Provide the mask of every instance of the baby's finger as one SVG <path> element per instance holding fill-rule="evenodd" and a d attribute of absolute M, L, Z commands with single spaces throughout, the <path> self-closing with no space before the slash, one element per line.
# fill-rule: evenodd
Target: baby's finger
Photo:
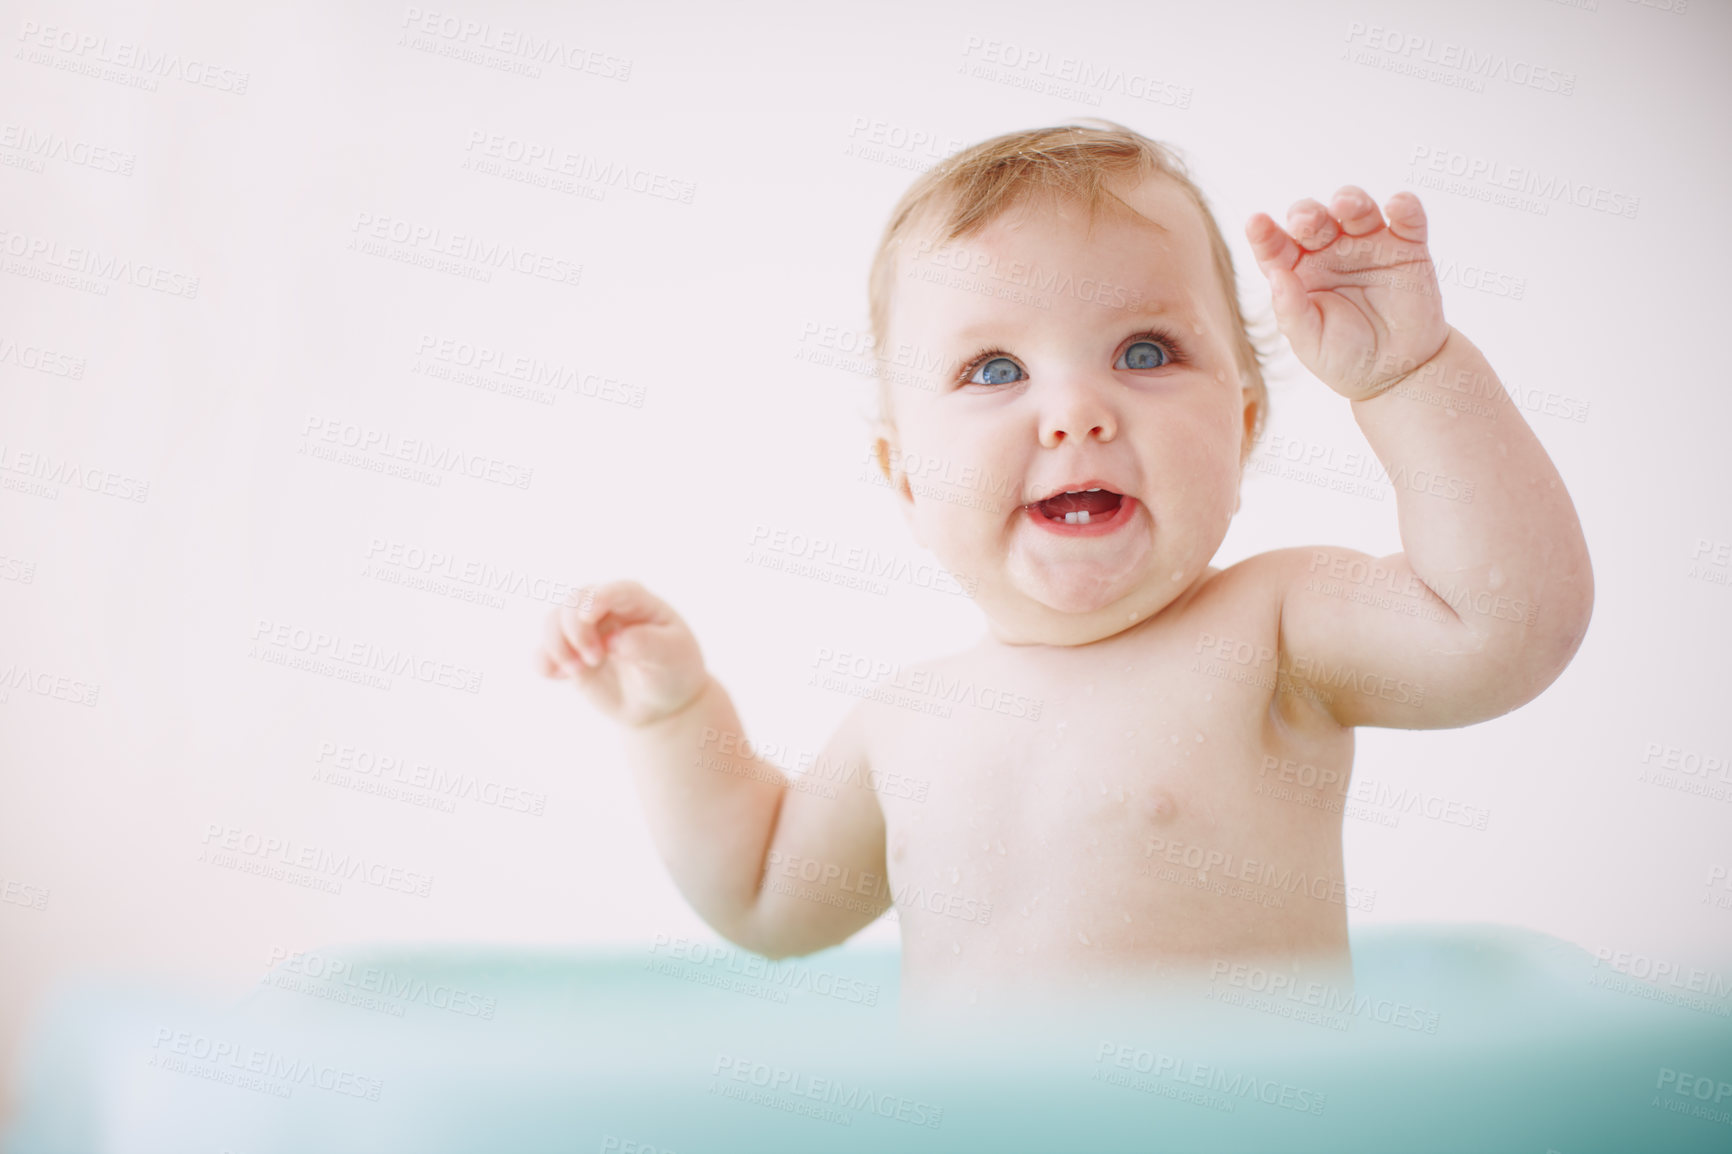
<path fill-rule="evenodd" d="M 665 604 L 635 580 L 619 580 L 584 590 L 577 609 L 586 620 L 597 621 L 610 614 L 621 619 L 621 624 L 660 623 L 666 619 L 667 609 Z"/>
<path fill-rule="evenodd" d="M 1289 269 L 1266 270 L 1271 285 L 1271 304 L 1281 331 L 1296 348 L 1314 346 L 1321 336 L 1322 319 L 1320 309 L 1312 302 L 1298 275 Z"/>
<path fill-rule="evenodd" d="M 1427 217 L 1419 198 L 1411 192 L 1402 191 L 1393 195 L 1385 204 L 1385 210 L 1391 231 L 1401 239 L 1416 243 L 1425 243 L 1428 231 Z"/>
<path fill-rule="evenodd" d="M 1294 239 L 1265 213 L 1256 213 L 1247 221 L 1246 236 L 1251 245 L 1253 256 L 1267 277 L 1272 270 L 1290 270 L 1300 259 L 1302 251 Z"/>
<path fill-rule="evenodd" d="M 1297 202 L 1290 209 L 1288 215 L 1288 230 L 1301 247 L 1308 252 L 1313 252 L 1326 248 L 1336 240 L 1341 233 L 1341 227 L 1334 217 L 1316 200 L 1308 198 Z"/>
<path fill-rule="evenodd" d="M 1351 236 L 1361 236 L 1377 230 L 1385 224 L 1376 202 L 1362 189 L 1352 185 L 1343 187 L 1337 191 L 1332 201 L 1331 209 L 1343 232 Z"/>
<path fill-rule="evenodd" d="M 562 618 L 566 611 L 562 609 L 551 612 L 545 620 L 543 643 L 540 653 L 543 675 L 550 677 L 567 676 L 574 672 L 581 658 L 565 633 Z"/>
<path fill-rule="evenodd" d="M 566 676 L 568 672 L 568 668 L 556 659 L 546 648 L 537 650 L 534 662 L 536 670 L 541 676 L 549 678 L 558 678 Z"/>
<path fill-rule="evenodd" d="M 665 605 L 636 581 L 618 581 L 583 590 L 579 605 L 565 610 L 561 614 L 565 635 L 581 658 L 591 666 L 598 666 L 606 655 L 605 635 L 633 624 L 662 624 L 667 618 Z M 606 621 L 612 626 L 604 631 L 601 625 Z"/>
<path fill-rule="evenodd" d="M 558 611 L 557 619 L 563 638 L 571 650 L 584 664 L 592 667 L 598 664 L 605 652 L 595 621 L 587 618 L 582 607 L 568 607 Z"/>

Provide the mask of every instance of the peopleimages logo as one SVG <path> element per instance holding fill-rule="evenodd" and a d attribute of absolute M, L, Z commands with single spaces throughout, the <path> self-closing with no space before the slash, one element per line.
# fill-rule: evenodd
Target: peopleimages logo
<path fill-rule="evenodd" d="M 1085 276 L 1078 279 L 1072 272 L 1045 267 L 1017 259 L 1005 261 L 997 254 L 928 238 L 918 241 L 911 252 L 910 264 L 924 265 L 927 272 L 951 272 L 976 280 L 983 278 L 1008 286 L 1032 290 L 1037 300 L 1043 295 L 1070 296 L 1081 301 L 1118 309 L 1139 307 L 1143 302 L 1141 290 Z M 908 274 L 913 275 L 922 270 L 910 268 Z"/>
<path fill-rule="evenodd" d="M 883 555 L 868 547 L 853 545 L 821 535 L 811 535 L 758 522 L 754 525 L 747 544 L 754 551 L 767 551 L 792 561 L 803 561 L 846 571 L 872 580 L 903 582 L 919 588 L 956 595 L 971 596 L 977 591 L 977 578 L 955 575 L 933 562 L 914 562 L 904 557 Z"/>
<path fill-rule="evenodd" d="M 287 654 L 337 662 L 367 674 L 405 675 L 424 683 L 471 693 L 480 693 L 483 679 L 481 671 L 422 656 L 413 652 L 284 622 L 259 617 L 252 632 L 252 645 L 249 655 L 267 660 Z"/>
<path fill-rule="evenodd" d="M 355 880 L 374 887 L 421 897 L 430 896 L 432 876 L 346 852 L 340 853 L 315 845 L 297 843 L 291 839 L 267 836 L 235 826 L 212 822 L 207 824 L 202 843 L 206 848 L 200 858 L 213 864 L 233 868 L 237 857 L 254 859 L 261 863 L 285 869 L 297 869 L 328 883 Z M 337 893 L 328 885 L 314 887 Z"/>
<path fill-rule="evenodd" d="M 1347 26 L 1345 39 L 1350 43 L 1410 61 L 1456 72 L 1477 81 L 1496 80 L 1566 97 L 1573 94 L 1577 78 L 1575 74 L 1494 51 L 1482 51 L 1446 40 L 1440 41 L 1431 36 L 1352 21 Z"/>
<path fill-rule="evenodd" d="M 921 1101 L 872 1089 L 833 1078 L 823 1078 L 757 1061 L 741 1056 L 724 1054 L 717 1057 L 711 1074 L 717 1079 L 728 1078 L 797 1100 L 802 1099 L 821 1102 L 826 1105 L 934 1129 L 941 1128 L 943 1107 Z M 847 1125 L 847 1115 L 843 1115 L 842 1124 Z"/>
<path fill-rule="evenodd" d="M 154 92 L 160 79 L 178 79 L 186 83 L 236 95 L 245 95 L 251 74 L 127 41 L 110 41 L 109 37 L 69 28 L 46 26 L 32 20 L 23 20 L 16 39 L 29 47 L 59 54 L 76 62 L 75 71 L 87 71 L 105 65 L 134 72 L 134 85 Z M 32 61 L 44 64 L 54 58 L 49 57 Z"/>
<path fill-rule="evenodd" d="M 1482 199 L 1473 189 L 1511 195 L 1510 206 L 1545 215 L 1550 203 L 1565 202 L 1577 207 L 1635 220 L 1641 198 L 1527 166 L 1510 165 L 1498 159 L 1464 153 L 1439 146 L 1414 145 L 1408 162 L 1416 172 L 1415 182 L 1424 187 L 1441 188 Z M 1444 182 L 1443 177 L 1454 178 L 1454 185 Z"/>
<path fill-rule="evenodd" d="M 68 276 L 94 278 L 87 284 L 80 282 L 76 286 L 106 296 L 109 284 L 125 284 L 189 300 L 198 298 L 200 282 L 198 277 L 157 264 L 139 261 L 97 248 L 64 244 L 56 238 L 0 228 L 0 253 L 29 263 L 7 269 L 28 276 L 31 269 L 48 277 L 47 268 L 59 269 Z"/>
<path fill-rule="evenodd" d="M 311 1062 L 263 1047 L 242 1045 L 233 1041 L 169 1027 L 157 1028 L 149 1064 L 176 1072 L 187 1073 L 253 1089 L 263 1089 L 287 1098 L 295 1086 L 308 1085 L 346 1096 L 378 1101 L 382 1091 L 382 1080 L 323 1063 Z M 239 1084 L 235 1079 L 249 1075 L 268 1080 L 276 1085 Z M 188 1068 L 187 1060 L 208 1068 Z"/>
<path fill-rule="evenodd" d="M 1165 1097 L 1179 1096 L 1162 1090 L 1162 1082 L 1170 1089 L 1193 1086 L 1204 1092 L 1194 1103 L 1233 1113 L 1236 1101 L 1251 1098 L 1264 1104 L 1312 1115 L 1322 1115 L 1327 1103 L 1327 1095 L 1314 1089 L 1194 1061 L 1185 1057 L 1141 1048 L 1105 1040 L 1099 1044 L 1092 1080 L 1105 1081 Z M 1126 1075 L 1116 1075 L 1112 1068 L 1148 1075 L 1152 1081 L 1141 1084 Z"/>
<path fill-rule="evenodd" d="M 948 718 L 951 704 L 963 705 L 1038 723 L 1045 701 L 1033 699 L 997 687 L 978 684 L 971 677 L 946 675 L 942 670 L 906 669 L 901 664 L 821 646 L 817 648 L 809 684 L 909 707 Z M 849 687 L 845 679 L 866 683 Z"/>
<path fill-rule="evenodd" d="M 324 956 L 314 952 L 294 951 L 276 945 L 271 949 L 267 964 L 272 972 L 294 975 L 331 988 L 344 988 L 485 1020 L 493 1020 L 497 1007 L 497 998 L 412 974 L 399 973 L 381 965 L 360 965 L 341 958 Z"/>
<path fill-rule="evenodd" d="M 349 248 L 375 255 L 392 255 L 387 245 L 399 246 L 400 254 L 409 254 L 409 262 L 449 271 L 433 257 L 449 257 L 483 279 L 490 279 L 492 269 L 510 271 L 548 281 L 575 286 L 581 283 L 584 265 L 525 247 L 488 240 L 473 234 L 458 233 L 397 217 L 383 216 L 363 211 L 356 214 Z"/>
<path fill-rule="evenodd" d="M 304 422 L 300 453 L 324 459 L 339 459 L 334 455 L 344 450 L 357 459 L 371 459 L 382 465 L 418 466 L 438 483 L 448 474 L 457 473 L 470 478 L 528 490 L 533 477 L 534 467 L 464 450 L 454 445 L 435 443 L 424 438 L 407 437 L 336 418 L 309 415 Z"/>

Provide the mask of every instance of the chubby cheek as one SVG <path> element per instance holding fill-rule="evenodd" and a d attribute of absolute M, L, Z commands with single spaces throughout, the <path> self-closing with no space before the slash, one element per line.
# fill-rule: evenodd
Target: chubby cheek
<path fill-rule="evenodd" d="M 947 429 L 926 425 L 905 431 L 901 445 L 914 499 L 913 525 L 918 541 L 955 572 L 977 571 L 981 563 L 1003 552 L 1006 523 L 1019 506 L 1024 469 L 1022 463 L 977 430 Z"/>
<path fill-rule="evenodd" d="M 1006 522 L 1014 510 L 1012 499 L 1001 490 L 994 493 L 977 484 L 950 483 L 930 477 L 910 479 L 915 494 L 913 520 L 916 540 L 935 555 L 946 568 L 959 575 L 982 576 L 982 571 L 1002 563 Z"/>
<path fill-rule="evenodd" d="M 1183 539 L 1188 545 L 1202 546 L 1224 533 L 1225 523 L 1232 513 L 1238 478 L 1237 456 L 1218 438 L 1207 438 L 1209 430 L 1198 428 L 1199 436 L 1175 438 L 1169 441 L 1156 466 L 1149 499 L 1158 530 L 1165 528 L 1169 537 Z"/>

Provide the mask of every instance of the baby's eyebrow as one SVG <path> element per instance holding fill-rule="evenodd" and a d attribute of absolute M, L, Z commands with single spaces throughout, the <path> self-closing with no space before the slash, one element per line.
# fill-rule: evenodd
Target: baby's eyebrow
<path fill-rule="evenodd" d="M 1102 309 L 1107 315 L 1100 324 L 1103 329 L 1129 329 L 1153 321 L 1164 320 L 1173 321 L 1193 319 L 1191 311 L 1185 302 L 1148 298 L 1139 302 L 1137 306 L 1123 309 L 1111 308 Z M 983 340 L 1003 339 L 1006 322 L 988 317 L 953 332 L 952 337 L 959 342 L 975 342 Z"/>
<path fill-rule="evenodd" d="M 1191 310 L 1187 305 L 1179 302 L 1160 299 L 1145 299 L 1136 307 L 1126 311 L 1124 322 L 1131 325 L 1151 320 L 1178 320 L 1191 318 Z"/>

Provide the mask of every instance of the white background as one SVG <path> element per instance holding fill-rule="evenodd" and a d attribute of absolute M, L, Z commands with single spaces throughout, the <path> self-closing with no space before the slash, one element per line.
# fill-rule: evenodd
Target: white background
<path fill-rule="evenodd" d="M 1346 821 L 1349 879 L 1378 893 L 1366 921 L 1497 921 L 1732 974 L 1732 908 L 1712 904 L 1711 871 L 1732 865 L 1732 794 L 1697 796 L 1639 778 L 1650 743 L 1728 760 L 1728 567 L 1691 570 L 1694 554 L 1732 540 L 1724 352 L 1729 12 L 1695 0 L 1682 13 L 1639 3 L 1285 4 L 545 5 L 468 2 L 434 12 L 597 52 L 593 71 L 543 64 L 538 78 L 402 44 L 408 5 L 106 5 L 0 5 L 0 160 L 0 475 L 29 487 L 27 453 L 149 483 L 142 503 L 61 483 L 52 495 L 0 488 L 0 674 L 35 678 L 0 703 L 0 882 L 0 1051 L 58 979 L 131 972 L 237 991 L 257 980 L 274 950 L 383 939 L 575 946 L 706 935 L 654 857 L 613 729 L 530 664 L 548 604 L 524 594 L 481 605 L 367 576 L 376 542 L 396 542 L 546 581 L 638 577 L 681 609 L 757 739 L 817 750 L 853 700 L 804 684 L 819 646 L 908 662 L 968 645 L 983 623 L 967 600 L 896 581 L 880 596 L 745 563 L 755 526 L 787 529 L 922 562 L 885 490 L 863 481 L 871 387 L 863 376 L 806 360 L 822 327 L 865 328 L 865 271 L 890 208 L 915 173 L 954 145 L 1086 114 L 1113 118 L 1183 150 L 1235 249 L 1247 307 L 1264 316 L 1268 297 L 1241 236 L 1245 217 L 1357 182 L 1379 198 L 1412 187 L 1430 212 L 1449 319 L 1485 351 L 1513 392 L 1587 417 L 1530 416 L 1574 496 L 1595 561 L 1596 615 L 1576 661 L 1541 698 L 1510 716 L 1459 731 L 1361 731 L 1356 775 L 1489 811 L 1484 832 L 1406 814 L 1396 828 Z M 1218 563 L 1308 542 L 1397 552 L 1395 503 L 1253 472 Z M 482 672 L 478 695 L 400 677 L 381 691 L 252 657 L 259 622 L 285 623 Z M 303 455 L 308 418 L 333 419 L 534 469 L 527 490 L 451 474 L 437 487 Z M 465 797 L 448 813 L 315 780 L 321 743 L 356 746 L 546 797 L 540 817 Z M 432 876 L 427 898 L 355 882 L 326 894 L 198 861 L 213 825 Z M 364 213 L 582 264 L 575 287 L 499 269 L 484 283 L 349 249 Z M 642 407 L 566 389 L 551 406 L 428 375 L 425 338 L 480 344 L 622 383 Z M 1636 205 L 1633 218 L 1552 200 L 1542 213 L 1419 184 L 1424 150 L 1492 161 Z M 1272 435 L 1346 454 L 1366 449 L 1346 404 L 1283 354 L 1271 365 Z M 475 134 L 544 145 L 627 173 L 588 197 L 464 168 Z M 965 70 L 996 56 L 1046 55 L 1023 76 L 1077 62 L 1155 81 L 1156 98 L 1032 91 Z M 77 248 L 199 279 L 194 298 L 109 280 L 105 295 L 34 278 Z M 1568 95 L 1491 78 L 1472 88 L 1393 70 L 1447 44 L 1572 81 Z M 182 60 L 150 90 L 61 67 L 125 43 Z M 81 54 L 35 45 L 32 24 L 108 42 Z M 101 687 L 91 707 L 31 691 L 58 678 Z M 693 185 L 690 204 L 630 189 L 638 173 Z M 78 359 L 81 379 L 24 366 L 26 348 Z M 1357 26 L 1431 39 L 1408 57 Z M 67 160 L 64 156 L 131 156 L 129 174 Z"/>

